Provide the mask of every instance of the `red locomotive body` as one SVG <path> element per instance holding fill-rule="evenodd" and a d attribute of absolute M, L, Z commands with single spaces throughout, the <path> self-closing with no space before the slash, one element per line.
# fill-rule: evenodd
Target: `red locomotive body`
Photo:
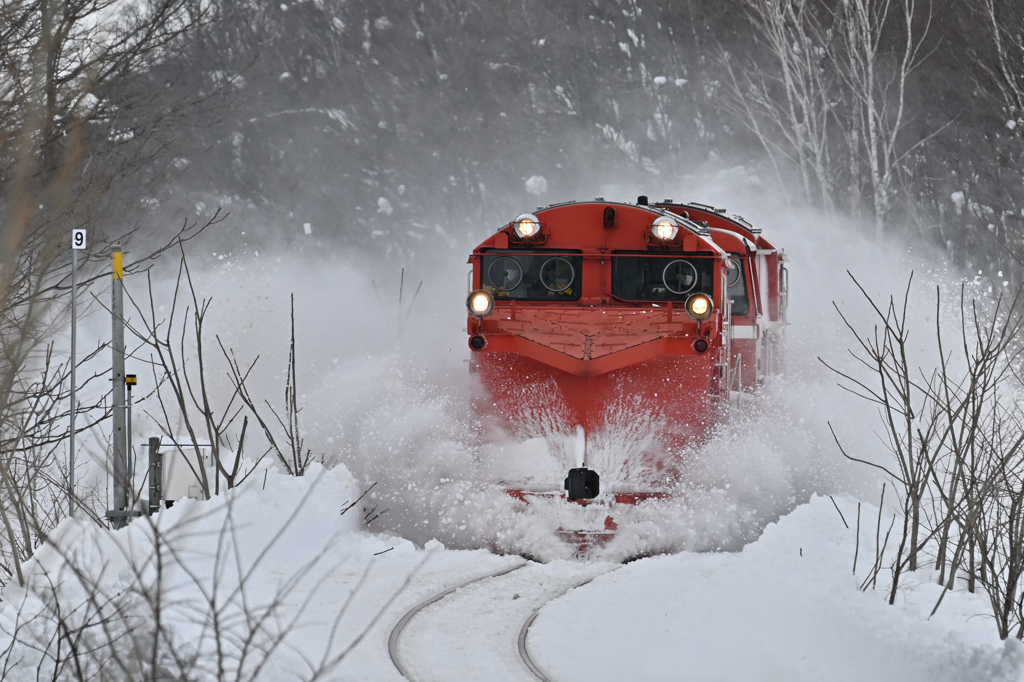
<path fill-rule="evenodd" d="M 741 217 L 724 215 L 726 210 L 696 203 L 675 204 L 667 200 L 655 206 L 706 226 L 715 242 L 728 252 L 736 267 L 730 272 L 729 293 L 733 301 L 731 309 L 731 367 L 735 380 L 734 386 L 741 386 L 746 390 L 752 390 L 765 374 L 779 370 L 778 342 L 785 323 L 788 285 L 784 254 L 761 235 L 761 230 L 754 227 Z"/>
<path fill-rule="evenodd" d="M 487 394 L 481 401 L 483 415 L 511 427 L 539 419 L 564 432 L 578 431 L 574 451 L 556 453 L 562 471 L 549 468 L 547 475 L 511 474 L 501 477 L 509 493 L 527 504 L 540 498 L 613 505 L 667 495 L 681 469 L 685 447 L 694 444 L 724 412 L 732 390 L 752 390 L 774 363 L 776 342 L 786 315 L 784 257 L 747 222 L 699 204 L 650 204 L 641 196 L 636 205 L 602 201 L 553 205 L 518 217 L 474 249 L 468 327 L 472 368 Z M 628 428 L 641 419 L 657 432 L 658 438 L 617 457 L 609 431 Z M 616 525 L 610 512 L 600 528 L 558 528 L 581 545 L 606 536 Z M 538 417 L 538 409 L 558 414 Z"/>

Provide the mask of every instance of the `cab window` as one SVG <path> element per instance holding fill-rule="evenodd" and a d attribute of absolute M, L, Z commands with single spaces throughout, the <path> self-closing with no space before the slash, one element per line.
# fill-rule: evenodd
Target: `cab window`
<path fill-rule="evenodd" d="M 655 256 L 643 251 L 643 255 L 613 254 L 611 265 L 612 273 L 611 294 L 620 299 L 632 301 L 684 301 L 695 293 L 713 294 L 714 259 L 692 257 L 680 258 L 678 254 Z"/>
<path fill-rule="evenodd" d="M 750 313 L 750 301 L 746 284 L 745 263 L 741 258 L 729 258 L 727 278 L 727 295 L 732 301 L 732 315 L 745 316 Z"/>
<path fill-rule="evenodd" d="M 582 256 L 566 251 L 553 252 L 502 250 L 499 255 L 492 251 L 481 257 L 481 284 L 490 291 L 496 300 L 572 301 L 579 300 L 581 293 Z"/>

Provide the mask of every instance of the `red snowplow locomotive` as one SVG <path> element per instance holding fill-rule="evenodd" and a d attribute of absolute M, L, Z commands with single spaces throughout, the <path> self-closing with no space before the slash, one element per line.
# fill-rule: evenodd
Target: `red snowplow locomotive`
<path fill-rule="evenodd" d="M 603 201 L 557 204 L 518 216 L 473 250 L 471 292 L 467 301 L 470 363 L 483 388 L 482 416 L 510 426 L 534 417 L 538 402 L 557 412 L 562 431 L 576 429 L 574 452 L 559 451 L 560 473 L 547 466 L 546 478 L 530 472 L 500 476 L 508 493 L 526 505 L 591 507 L 590 513 L 560 522 L 557 532 L 585 553 L 588 545 L 601 544 L 615 533 L 615 508 L 669 495 L 680 473 L 686 448 L 699 443 L 712 424 L 725 416 L 732 395 L 753 390 L 778 364 L 777 345 L 785 320 L 787 280 L 783 254 L 745 220 L 701 204 L 650 203 L 640 196 L 636 205 Z M 643 419 L 659 436 L 623 455 L 612 432 L 630 428 Z M 542 456 L 534 453 L 505 455 L 529 463 Z"/>

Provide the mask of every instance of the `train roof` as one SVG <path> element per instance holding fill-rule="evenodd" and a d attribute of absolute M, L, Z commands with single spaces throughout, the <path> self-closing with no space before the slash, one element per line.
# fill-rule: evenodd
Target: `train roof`
<path fill-rule="evenodd" d="M 533 214 L 522 214 L 499 228 L 494 235 L 477 246 L 475 252 L 497 248 L 591 249 L 618 251 L 639 250 L 678 250 L 692 252 L 704 252 L 724 259 L 727 251 L 716 243 L 709 228 L 704 224 L 657 206 L 609 201 L 599 197 L 594 200 L 564 202 L 536 208 Z M 650 230 L 658 218 L 669 218 L 678 229 L 678 233 L 666 242 L 652 241 Z M 525 217 L 535 218 L 540 226 L 540 235 L 527 239 L 519 239 L 514 226 Z"/>
<path fill-rule="evenodd" d="M 692 220 L 653 204 L 647 204 L 619 202 L 606 200 L 602 197 L 597 197 L 593 200 L 571 201 L 563 202 L 537 207 L 534 213 L 538 213 L 557 208 L 590 204 L 597 204 L 614 207 L 619 206 L 634 209 L 644 210 L 657 215 L 670 216 L 677 219 L 682 217 L 682 223 L 689 229 L 696 234 L 706 235 L 708 225 Z"/>
<path fill-rule="evenodd" d="M 762 234 L 762 230 L 753 226 L 750 222 L 741 216 L 727 214 L 727 209 L 697 202 L 690 202 L 676 203 L 671 199 L 666 199 L 654 205 L 678 215 L 685 215 L 688 219 L 706 223 L 709 227 L 722 229 L 741 234 L 755 244 L 757 249 L 769 250 L 774 251 L 784 258 L 782 251 L 778 249 Z"/>
<path fill-rule="evenodd" d="M 756 249 L 766 249 L 778 252 L 782 256 L 781 250 L 776 248 L 763 234 L 762 229 L 756 227 L 742 216 L 728 213 L 727 209 L 693 201 L 678 203 L 669 198 L 659 202 L 648 202 L 647 197 L 641 196 L 636 204 L 606 200 L 602 197 L 597 197 L 591 201 L 568 201 L 537 207 L 534 212 L 540 212 L 560 207 L 596 203 L 612 206 L 620 206 L 638 208 L 665 215 L 669 214 L 683 218 L 688 229 L 704 236 L 708 228 L 717 228 L 737 233 L 756 245 Z"/>
<path fill-rule="evenodd" d="M 756 251 L 758 246 L 743 234 L 737 232 L 723 229 L 717 228 L 709 228 L 709 233 L 716 243 L 726 251 L 733 253 L 743 253 L 748 254 Z"/>

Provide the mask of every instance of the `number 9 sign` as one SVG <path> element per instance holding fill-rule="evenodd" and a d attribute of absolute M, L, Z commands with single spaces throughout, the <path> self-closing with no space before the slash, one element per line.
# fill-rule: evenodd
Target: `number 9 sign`
<path fill-rule="evenodd" d="M 72 229 L 72 249 L 81 250 L 86 249 L 87 240 L 86 235 L 86 229 Z"/>

